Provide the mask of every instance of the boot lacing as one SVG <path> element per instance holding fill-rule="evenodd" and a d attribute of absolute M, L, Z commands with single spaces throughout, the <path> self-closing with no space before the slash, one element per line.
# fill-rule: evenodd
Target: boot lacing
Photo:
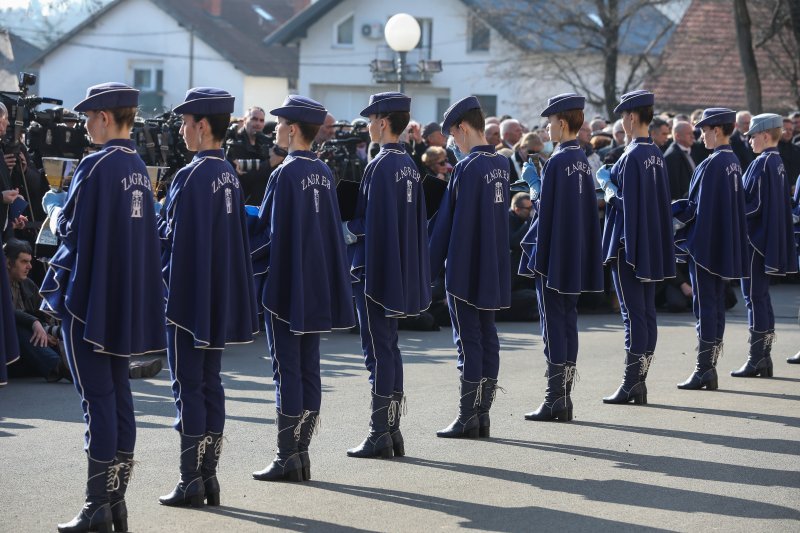
<path fill-rule="evenodd" d="M 107 473 L 106 488 L 108 492 L 113 492 L 119 490 L 121 482 L 119 474 L 121 469 L 125 467 L 123 463 L 119 463 L 109 466 Z"/>
<path fill-rule="evenodd" d="M 487 378 L 483 378 L 479 381 L 475 399 L 472 407 L 477 407 L 482 403 L 483 393 L 483 386 L 488 380 Z"/>
<path fill-rule="evenodd" d="M 712 349 L 712 364 L 715 368 L 717 365 L 718 359 L 722 357 L 724 344 L 725 343 L 721 342 Z"/>
<path fill-rule="evenodd" d="M 311 413 L 309 410 L 305 410 L 302 415 L 294 430 L 294 440 L 299 441 L 302 430 L 302 426 L 307 420 Z"/>
<path fill-rule="evenodd" d="M 645 376 L 648 372 L 654 358 L 654 354 L 648 355 L 642 355 L 639 360 L 641 367 L 639 372 L 641 376 Z"/>
<path fill-rule="evenodd" d="M 200 439 L 197 450 L 197 464 L 196 469 L 198 470 L 201 468 L 204 456 L 205 455 L 207 446 L 213 442 L 213 438 L 209 435 L 208 435 Z"/>
<path fill-rule="evenodd" d="M 579 375 L 577 371 L 577 366 L 567 365 L 565 367 L 565 373 L 564 384 L 565 390 L 568 383 L 572 383 L 572 390 L 575 390 L 575 386 L 579 379 Z"/>

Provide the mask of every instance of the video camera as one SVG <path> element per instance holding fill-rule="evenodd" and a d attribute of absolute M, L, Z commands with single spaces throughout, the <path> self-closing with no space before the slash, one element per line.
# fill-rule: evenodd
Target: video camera
<path fill-rule="evenodd" d="M 18 91 L 0 91 L 0 100 L 8 110 L 9 124 L 5 132 L 1 132 L 4 153 L 19 153 L 23 133 L 27 132 L 27 142 L 28 148 L 37 166 L 41 166 L 41 157 L 52 156 L 75 157 L 80 158 L 89 143 L 85 129 L 75 116 L 76 127 L 71 127 L 65 124 L 64 108 L 55 108 L 43 110 L 35 109 L 42 104 L 62 105 L 63 101 L 59 99 L 37 96 L 28 94 L 30 87 L 36 83 L 37 77 L 32 73 L 21 72 L 18 76 Z"/>
<path fill-rule="evenodd" d="M 334 132 L 334 137 L 324 142 L 317 151 L 320 159 L 330 167 L 334 174 L 337 183 L 342 180 L 351 181 L 361 181 L 366 163 L 356 154 L 356 148 L 363 143 L 369 145 L 370 138 L 366 121 L 358 120 L 352 124 L 342 121 L 333 124 Z"/>
<path fill-rule="evenodd" d="M 160 166 L 169 168 L 163 181 L 158 184 L 158 198 L 162 197 L 165 193 L 172 176 L 181 168 L 190 162 L 193 155 L 188 149 L 180 132 L 182 121 L 181 116 L 171 112 L 167 112 L 153 118 L 145 119 L 137 116 L 133 125 L 132 136 L 138 153 L 147 166 Z"/>
<path fill-rule="evenodd" d="M 275 145 L 275 131 L 262 131 L 255 134 L 254 151 L 251 148 L 247 139 L 242 139 L 242 135 L 246 138 L 246 134 L 238 135 L 241 128 L 238 124 L 232 124 L 229 128 L 227 132 L 224 144 L 226 158 L 235 162 L 241 172 L 247 172 L 258 170 L 264 161 L 268 162 L 271 156 L 271 151 Z M 246 155 L 257 155 L 257 157 L 242 157 Z M 243 145 L 247 142 L 247 146 Z"/>

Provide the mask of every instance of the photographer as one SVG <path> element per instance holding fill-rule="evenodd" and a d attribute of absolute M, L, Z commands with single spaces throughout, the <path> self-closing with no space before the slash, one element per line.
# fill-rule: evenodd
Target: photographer
<path fill-rule="evenodd" d="M 37 375 L 45 378 L 46 382 L 57 382 L 63 378 L 72 381 L 71 375 L 58 352 L 58 338 L 60 334 L 60 328 L 40 310 L 41 300 L 37 285 L 28 277 L 32 264 L 32 248 L 27 242 L 12 238 L 5 244 L 4 248 L 15 314 L 15 319 L 20 352 L 20 360 L 9 368 L 9 373 L 14 377 Z"/>
<path fill-rule="evenodd" d="M 236 169 L 244 194 L 246 205 L 260 205 L 266 188 L 266 184 L 272 169 L 280 164 L 285 156 L 273 151 L 274 143 L 274 133 L 265 134 L 265 111 L 259 107 L 250 107 L 244 118 L 244 125 L 228 138 L 225 143 L 226 157 Z"/>

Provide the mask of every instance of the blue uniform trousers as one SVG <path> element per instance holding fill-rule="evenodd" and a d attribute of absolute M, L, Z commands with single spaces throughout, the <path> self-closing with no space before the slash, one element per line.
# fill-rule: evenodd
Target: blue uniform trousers
<path fill-rule="evenodd" d="M 495 324 L 495 310 L 480 310 L 474 306 L 447 293 L 447 299 L 453 330 L 453 335 L 458 354 L 457 368 L 462 372 L 462 376 L 465 381 L 477 382 L 484 378 L 497 379 L 499 368 L 499 341 Z"/>
<path fill-rule="evenodd" d="M 391 396 L 393 392 L 403 392 L 403 366 L 401 353 L 398 344 L 398 319 L 385 316 L 385 309 L 370 298 L 365 293 L 365 287 L 363 281 L 353 284 L 353 290 L 359 321 L 362 349 L 366 366 L 369 372 L 369 381 L 372 385 L 372 392 L 382 396 Z"/>
<path fill-rule="evenodd" d="M 617 259 L 611 263 L 612 277 L 619 303 L 625 331 L 625 349 L 633 354 L 640 355 L 655 351 L 657 340 L 657 324 L 655 298 L 656 282 L 643 282 L 636 277 L 634 269 L 626 260 L 624 248 L 620 248 L 617 255 Z"/>
<path fill-rule="evenodd" d="M 220 375 L 222 349 L 201 349 L 194 346 L 193 334 L 172 324 L 167 324 L 167 353 L 177 414 L 174 426 L 181 434 L 192 436 L 201 436 L 208 432 L 223 433 L 225 417 L 225 397 Z"/>
<path fill-rule="evenodd" d="M 540 323 L 546 360 L 553 364 L 562 365 L 567 362 L 576 363 L 578 351 L 577 306 L 578 294 L 564 294 L 546 287 L 547 279 L 543 276 L 537 275 L 535 279 L 537 298 L 540 316 Z"/>
<path fill-rule="evenodd" d="M 751 331 L 760 333 L 771 332 L 775 329 L 775 320 L 769 292 L 769 276 L 765 273 L 764 258 L 751 245 L 750 250 L 751 258 L 750 279 L 741 279 L 741 287 L 748 314 L 748 324 Z"/>
<path fill-rule="evenodd" d="M 113 460 L 118 451 L 134 453 L 136 433 L 133 402 L 128 373 L 129 363 L 128 357 L 97 353 L 93 351 L 93 345 L 84 341 L 84 324 L 68 314 L 62 321 L 62 331 L 68 363 L 74 379 L 75 388 L 80 396 L 86 424 L 85 449 L 91 459 L 105 462 Z"/>
<path fill-rule="evenodd" d="M 282 414 L 288 416 L 301 416 L 304 410 L 319 411 L 321 404 L 320 354 L 320 333 L 295 334 L 290 331 L 288 323 L 281 320 L 266 310 L 266 328 L 268 347 L 272 361 L 273 377 L 276 389 L 276 409 Z"/>
<path fill-rule="evenodd" d="M 696 264 L 693 260 L 689 259 L 689 271 L 693 294 L 693 309 L 697 322 L 696 329 L 700 340 L 711 343 L 722 342 L 725 326 L 725 295 L 726 281 L 721 277 L 711 273 Z"/>

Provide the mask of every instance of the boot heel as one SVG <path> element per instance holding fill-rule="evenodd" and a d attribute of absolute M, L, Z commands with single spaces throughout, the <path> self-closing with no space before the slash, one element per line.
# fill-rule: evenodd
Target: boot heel
<path fill-rule="evenodd" d="M 719 379 L 715 378 L 706 383 L 706 389 L 710 391 L 717 390 L 718 388 L 718 380 Z"/>
<path fill-rule="evenodd" d="M 394 457 L 394 450 L 392 445 L 391 447 L 387 447 L 382 449 L 380 452 L 380 457 L 383 459 L 389 459 Z"/>
<path fill-rule="evenodd" d="M 476 427 L 467 431 L 465 434 L 466 437 L 472 439 L 479 438 L 480 434 L 480 431 L 478 427 Z"/>
<path fill-rule="evenodd" d="M 127 519 L 125 518 L 120 518 L 113 520 L 113 527 L 114 531 L 118 533 L 123 532 L 127 532 L 128 528 Z"/>
<path fill-rule="evenodd" d="M 648 404 L 647 393 L 646 393 L 644 394 L 643 394 L 641 398 L 642 398 L 641 404 L 643 405 L 647 405 Z"/>
<path fill-rule="evenodd" d="M 90 530 L 96 527 L 96 531 L 99 533 L 112 533 L 112 522 L 108 521 L 110 522 L 105 522 L 98 524 L 95 526 L 90 526 Z"/>
<path fill-rule="evenodd" d="M 207 494 L 206 497 L 206 501 L 207 505 L 212 506 L 219 506 L 220 504 L 220 495 L 219 493 L 216 493 L 212 494 Z"/>
<path fill-rule="evenodd" d="M 297 470 L 292 470 L 285 474 L 285 479 L 289 481 L 297 482 L 301 482 L 303 480 L 302 477 L 302 469 L 295 469 Z"/>
<path fill-rule="evenodd" d="M 479 436 L 482 438 L 489 438 L 490 436 L 490 426 L 481 426 L 479 432 Z"/>
<path fill-rule="evenodd" d="M 311 477 L 310 467 L 304 467 L 302 471 L 302 481 L 308 481 L 312 478 Z"/>
<path fill-rule="evenodd" d="M 204 495 L 196 495 L 189 498 L 189 505 L 192 507 L 199 508 L 203 507 L 204 503 Z"/>
<path fill-rule="evenodd" d="M 404 443 L 395 443 L 394 445 L 393 443 L 394 456 L 397 457 L 401 457 L 405 456 Z"/>
<path fill-rule="evenodd" d="M 761 377 L 765 377 L 772 378 L 773 376 L 773 368 L 774 367 L 770 366 L 764 369 L 763 369 L 761 373 Z"/>
<path fill-rule="evenodd" d="M 639 405 L 647 404 L 646 403 L 646 395 L 637 395 L 639 396 L 634 396 L 633 399 L 634 404 Z"/>
<path fill-rule="evenodd" d="M 554 418 L 557 420 L 562 421 L 569 421 L 570 419 L 570 414 L 568 409 L 563 409 L 565 410 L 560 411 L 556 414 Z"/>
<path fill-rule="evenodd" d="M 568 408 L 567 411 L 567 416 L 566 421 L 572 421 L 573 419 L 573 410 L 572 408 Z"/>

